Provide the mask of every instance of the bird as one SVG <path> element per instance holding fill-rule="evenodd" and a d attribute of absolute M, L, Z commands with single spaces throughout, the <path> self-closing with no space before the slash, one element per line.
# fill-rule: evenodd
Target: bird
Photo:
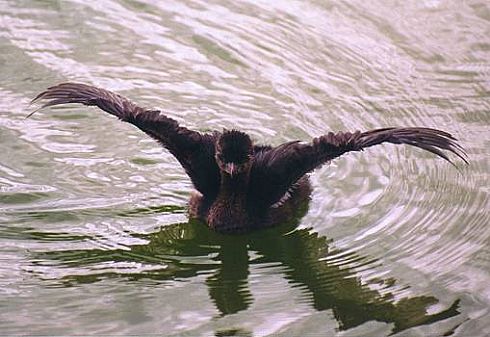
<path fill-rule="evenodd" d="M 65 104 L 76 103 L 88 106 L 95 106 L 125 122 L 132 124 L 157 141 L 175 157 L 189 177 L 195 190 L 191 194 L 188 207 L 189 218 L 203 221 L 212 230 L 227 234 L 243 233 L 284 223 L 295 214 L 296 210 L 309 203 L 312 189 L 308 176 L 311 172 L 336 158 L 349 152 L 362 151 L 369 147 L 384 143 L 407 144 L 430 152 L 456 166 L 447 154 L 452 153 L 468 164 L 467 155 L 464 149 L 450 133 L 437 129 L 425 127 L 386 127 L 363 132 L 330 132 L 314 138 L 310 142 L 291 141 L 275 146 L 256 144 L 248 134 L 236 129 L 226 129 L 204 133 L 186 128 L 160 110 L 141 107 L 121 95 L 105 89 L 82 83 L 67 82 L 50 87 L 36 96 L 30 103 L 45 102 L 42 106 L 30 113 L 27 117 L 44 108 Z"/>

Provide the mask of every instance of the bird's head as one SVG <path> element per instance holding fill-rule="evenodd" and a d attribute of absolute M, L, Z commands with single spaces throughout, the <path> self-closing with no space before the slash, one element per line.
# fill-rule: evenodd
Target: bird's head
<path fill-rule="evenodd" d="M 231 176 L 243 173 L 250 167 L 253 150 L 252 142 L 249 136 L 242 132 L 235 130 L 230 130 L 232 131 L 225 130 L 221 135 L 216 143 L 215 152 L 215 156 L 217 164 L 221 171 L 226 173 Z"/>

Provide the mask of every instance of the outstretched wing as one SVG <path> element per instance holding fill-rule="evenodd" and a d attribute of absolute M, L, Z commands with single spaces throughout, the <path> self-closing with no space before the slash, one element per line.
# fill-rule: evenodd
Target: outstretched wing
<path fill-rule="evenodd" d="M 436 154 L 454 165 L 443 151 L 445 150 L 453 153 L 467 163 L 466 155 L 463 149 L 451 134 L 436 129 L 415 127 L 407 128 L 390 128 L 378 129 L 362 133 L 358 131 L 353 133 L 347 132 L 332 133 L 316 138 L 310 143 L 306 144 L 296 141 L 283 144 L 268 151 L 264 151 L 257 154 L 251 173 L 251 185 L 254 189 L 250 192 L 257 203 L 266 207 L 279 201 L 297 180 L 309 172 L 329 161 L 351 151 L 360 151 L 365 148 L 386 142 L 396 144 L 408 144 Z"/>
<path fill-rule="evenodd" d="M 174 155 L 183 167 L 197 190 L 206 196 L 212 196 L 217 194 L 220 178 L 219 171 L 214 158 L 216 134 L 202 134 L 188 129 L 179 125 L 178 122 L 166 116 L 158 110 L 150 110 L 140 107 L 123 97 L 107 90 L 84 84 L 76 83 L 63 83 L 49 88 L 34 98 L 32 102 L 43 100 L 47 101 L 40 109 L 51 106 L 70 103 L 77 103 L 90 106 L 96 106 L 126 122 L 131 123 L 158 141 Z M 38 110 L 31 113 L 28 117 Z"/>

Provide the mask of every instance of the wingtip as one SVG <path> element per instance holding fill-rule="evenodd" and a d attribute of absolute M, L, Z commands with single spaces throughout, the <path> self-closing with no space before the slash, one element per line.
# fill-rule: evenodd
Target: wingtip
<path fill-rule="evenodd" d="M 51 87 L 46 90 L 40 93 L 35 97 L 28 103 L 28 108 L 30 108 L 45 96 L 52 87 Z M 26 119 L 30 118 L 32 115 L 39 111 L 48 106 L 49 105 L 45 104 L 40 107 L 34 110 L 28 114 L 25 118 Z"/>
<path fill-rule="evenodd" d="M 27 107 L 28 109 L 32 108 L 32 107 L 40 98 L 44 93 L 45 92 L 43 92 L 39 94 L 28 103 Z M 40 108 L 35 109 L 27 115 L 24 119 L 28 119 L 29 118 L 34 114 L 41 109 L 42 109 L 42 107 L 38 107 Z"/>
<path fill-rule="evenodd" d="M 30 107 L 34 104 L 38 102 L 46 93 L 46 91 L 43 91 L 31 100 L 28 105 Z"/>
<path fill-rule="evenodd" d="M 25 118 L 26 119 L 30 118 L 34 114 L 39 111 L 47 107 L 54 105 L 54 97 L 50 97 L 54 94 L 59 93 L 57 90 L 65 88 L 71 86 L 80 84 L 69 82 L 64 82 L 50 87 L 40 93 L 31 100 L 28 104 L 28 108 L 31 108 L 35 104 L 44 99 L 49 100 L 48 102 L 44 104 L 40 107 L 29 113 Z"/>
<path fill-rule="evenodd" d="M 28 119 L 29 118 L 37 112 L 41 110 L 46 106 L 44 105 L 34 110 L 27 115 L 24 119 Z M 30 103 L 29 108 L 31 105 Z"/>

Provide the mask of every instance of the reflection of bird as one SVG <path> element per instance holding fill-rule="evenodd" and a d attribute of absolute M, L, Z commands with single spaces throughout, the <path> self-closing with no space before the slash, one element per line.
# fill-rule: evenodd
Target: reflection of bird
<path fill-rule="evenodd" d="M 369 321 L 385 322 L 391 325 L 393 333 L 418 326 L 438 322 L 459 315 L 459 299 L 454 300 L 448 307 L 431 295 L 415 296 L 394 278 L 364 278 L 356 272 L 361 265 L 363 271 L 376 271 L 380 262 L 368 256 L 363 256 L 353 251 L 334 248 L 333 240 L 304 228 L 295 230 L 297 224 L 291 223 L 238 236 L 224 236 L 209 230 L 196 221 L 163 226 L 159 231 L 148 234 L 131 234 L 146 243 L 111 249 L 97 248 L 58 250 L 33 252 L 35 264 L 42 266 L 42 271 L 46 271 L 46 265 L 59 267 L 65 271 L 54 275 L 65 275 L 57 281 L 66 286 L 96 282 L 109 278 L 125 278 L 132 282 L 153 280 L 159 283 L 172 284 L 172 279 L 180 288 L 184 283 L 199 284 L 204 276 L 210 297 L 222 317 L 246 310 L 253 314 L 258 309 L 250 305 L 258 298 L 272 290 L 279 297 L 292 294 L 276 284 L 261 283 L 265 276 L 282 277 L 301 294 L 301 298 L 318 311 L 331 310 L 331 317 L 338 322 L 338 329 L 342 331 L 354 328 Z M 62 233 L 73 240 L 81 240 L 78 236 Z M 135 209 L 130 214 L 138 214 L 147 209 Z M 142 268 L 131 269 L 127 265 L 136 265 Z M 439 302 L 439 311 L 433 308 Z M 39 234 L 44 237 L 48 234 L 44 232 Z M 113 262 L 123 262 L 119 266 Z M 253 287 L 260 283 L 260 288 Z"/>
<path fill-rule="evenodd" d="M 333 159 L 351 151 L 360 151 L 368 147 L 386 142 L 396 144 L 408 144 L 428 151 L 450 161 L 442 150 L 450 151 L 466 161 L 463 149 L 449 133 L 434 129 L 418 127 L 378 129 L 366 132 L 347 132 L 331 133 L 315 138 L 309 144 L 297 141 L 287 142 L 276 147 L 255 145 L 247 134 L 235 130 L 203 134 L 187 129 L 157 110 L 151 110 L 139 107 L 124 97 L 106 90 L 83 84 L 71 83 L 63 83 L 48 89 L 37 96 L 33 101 L 48 100 L 43 107 L 69 103 L 80 103 L 86 105 L 94 105 L 124 121 L 131 123 L 158 141 L 174 155 L 186 171 L 198 193 L 193 194 L 190 203 L 190 216 L 204 220 L 213 229 L 224 232 L 240 232 L 255 228 L 273 225 L 287 220 L 293 215 L 294 210 L 307 202 L 311 191 L 307 178 L 308 173 Z"/>

